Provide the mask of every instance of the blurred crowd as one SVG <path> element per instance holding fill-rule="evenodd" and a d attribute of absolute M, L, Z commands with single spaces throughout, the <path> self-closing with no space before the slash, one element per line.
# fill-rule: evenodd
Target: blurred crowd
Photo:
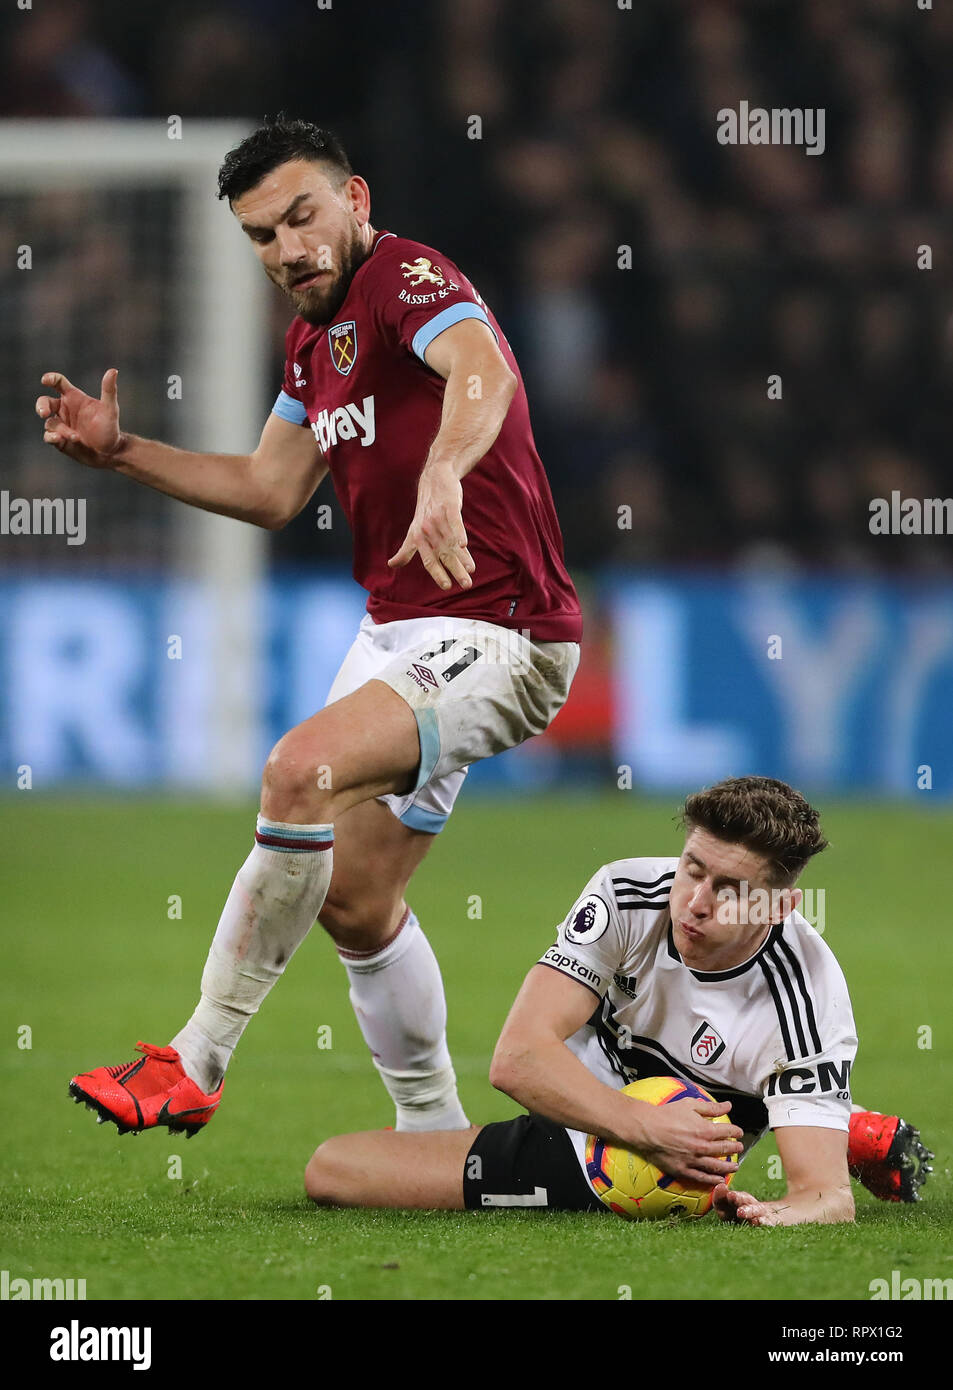
<path fill-rule="evenodd" d="M 871 498 L 945 496 L 951 333 L 950 211 L 953 176 L 953 6 L 919 9 L 913 0 L 631 0 L 411 0 L 226 0 L 128 7 L 126 0 L 46 0 L 32 11 L 8 11 L 4 22 L 0 117 L 241 117 L 254 121 L 282 109 L 336 129 L 373 190 L 374 222 L 442 249 L 470 276 L 501 320 L 525 373 L 538 444 L 556 496 L 570 564 L 708 565 L 933 570 L 951 569 L 951 538 L 874 537 L 867 526 Z M 743 102 L 767 108 L 824 108 L 827 148 L 815 158 L 796 146 L 718 144 L 717 111 Z M 275 539 L 278 557 L 306 559 L 315 545 L 313 523 L 303 519 Z M 275 300 L 275 388 L 288 311 Z M 322 544 L 347 554 L 348 539 L 339 526 Z"/>

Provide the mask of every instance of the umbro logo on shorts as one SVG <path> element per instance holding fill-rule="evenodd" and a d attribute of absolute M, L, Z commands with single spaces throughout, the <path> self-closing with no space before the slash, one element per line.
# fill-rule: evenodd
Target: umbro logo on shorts
<path fill-rule="evenodd" d="M 408 674 L 413 677 L 415 673 L 419 684 L 424 688 L 438 688 L 438 682 L 430 668 L 419 663 L 413 663 L 412 667 Z"/>

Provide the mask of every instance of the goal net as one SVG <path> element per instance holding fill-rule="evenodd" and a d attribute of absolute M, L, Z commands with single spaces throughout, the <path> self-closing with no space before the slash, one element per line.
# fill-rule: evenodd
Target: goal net
<path fill-rule="evenodd" d="M 0 430 L 5 516 L 18 499 L 83 499 L 84 535 L 65 544 L 63 534 L 0 535 L 0 573 L 5 583 L 30 584 L 36 682 L 25 672 L 9 715 L 9 752 L 14 762 L 30 753 L 30 722 L 38 701 L 64 700 L 41 649 L 47 627 L 77 599 L 76 579 L 165 585 L 165 612 L 154 639 L 180 637 L 181 661 L 168 680 L 187 684 L 195 643 L 202 643 L 203 727 L 178 733 L 179 765 L 156 779 L 232 791 L 246 788 L 259 759 L 257 709 L 261 679 L 261 601 L 266 539 L 262 531 L 187 507 L 109 473 L 86 469 L 44 444 L 34 405 L 43 372 L 57 369 L 88 393 L 98 395 L 103 371 L 118 366 L 121 420 L 133 432 L 192 449 L 242 453 L 254 448 L 271 401 L 267 283 L 224 204 L 215 197 L 216 173 L 223 156 L 248 130 L 233 122 L 9 121 L 0 126 L 0 234 L 4 243 L 0 335 Z M 100 640 L 79 623 L 80 640 Z M 18 651 L 32 652 L 28 631 Z M 128 699 L 150 697 L 129 687 Z M 198 704 L 187 703 L 193 724 Z"/>

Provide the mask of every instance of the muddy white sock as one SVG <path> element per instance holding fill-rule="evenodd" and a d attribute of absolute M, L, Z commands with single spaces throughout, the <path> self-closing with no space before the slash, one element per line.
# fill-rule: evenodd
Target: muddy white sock
<path fill-rule="evenodd" d="M 363 1034 L 382 1079 L 397 1108 L 396 1130 L 464 1129 L 470 1125 L 457 1096 L 456 1081 L 446 1041 L 447 1012 L 442 980 L 436 958 L 414 914 L 409 909 L 397 933 L 376 952 L 357 953 L 338 950 L 349 977 L 351 1002 Z"/>
<path fill-rule="evenodd" d="M 234 880 L 217 928 L 202 977 L 202 996 L 190 1020 L 170 1044 L 179 1051 L 186 1072 L 205 1093 L 216 1089 L 244 1029 L 311 928 L 323 904 L 330 881 L 332 866 L 333 827 L 329 825 L 300 825 L 269 821 L 259 814 L 254 847 Z"/>

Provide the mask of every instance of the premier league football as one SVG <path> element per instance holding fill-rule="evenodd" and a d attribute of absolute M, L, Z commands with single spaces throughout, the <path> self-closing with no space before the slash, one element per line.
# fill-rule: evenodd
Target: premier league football
<path fill-rule="evenodd" d="M 694 1187 L 663 1172 L 632 1148 L 609 1144 L 599 1135 L 587 1135 L 585 1151 L 587 1174 L 598 1196 L 609 1209 L 625 1219 L 657 1220 L 671 1218 L 705 1216 L 712 1208 L 713 1194 L 710 1188 Z M 668 1104 L 675 1100 L 689 1097 L 713 1102 L 713 1098 L 701 1088 L 673 1077 L 649 1077 L 623 1087 L 620 1093 L 653 1105 Z M 727 1123 L 727 1116 L 718 1116 L 715 1122 Z"/>

